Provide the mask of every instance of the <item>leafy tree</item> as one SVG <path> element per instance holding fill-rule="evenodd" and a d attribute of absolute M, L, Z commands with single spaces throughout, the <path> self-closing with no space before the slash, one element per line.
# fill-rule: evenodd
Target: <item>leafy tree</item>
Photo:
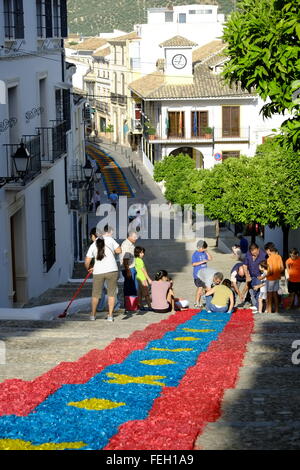
<path fill-rule="evenodd" d="M 184 154 L 180 154 L 175 157 L 172 155 L 166 157 L 161 161 L 155 163 L 154 170 L 154 174 L 153 176 L 155 181 L 160 182 L 164 180 L 167 183 L 171 178 L 179 175 L 183 175 L 186 171 L 195 168 L 195 162 L 191 159 L 189 155 Z"/>
<path fill-rule="evenodd" d="M 288 112 L 293 116 L 285 121 L 281 127 L 282 135 L 278 137 L 282 145 L 284 141 L 295 150 L 300 150 L 300 100 L 296 98 L 299 87 L 300 57 L 300 15 L 299 0 L 242 0 L 237 5 L 237 11 L 231 15 L 225 26 L 223 39 L 228 43 L 226 52 L 229 58 L 224 68 L 223 74 L 226 81 L 231 84 L 239 82 L 244 89 L 251 91 L 254 87 L 263 100 L 270 99 L 263 107 L 261 111 L 264 117 L 270 117 L 274 114 Z"/>

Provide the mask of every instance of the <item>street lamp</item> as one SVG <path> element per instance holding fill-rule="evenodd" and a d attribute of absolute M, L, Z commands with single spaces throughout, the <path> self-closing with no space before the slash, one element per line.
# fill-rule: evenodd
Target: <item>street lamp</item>
<path fill-rule="evenodd" d="M 21 141 L 20 146 L 12 157 L 17 174 L 17 176 L 5 177 L 0 177 L 0 188 L 6 184 L 12 182 L 16 182 L 21 179 L 24 179 L 28 172 L 30 160 L 31 157 L 29 152 L 22 141 Z"/>
<path fill-rule="evenodd" d="M 12 158 L 13 158 L 14 164 L 17 172 L 20 178 L 24 178 L 25 174 L 28 172 L 28 168 L 30 160 L 30 156 L 29 152 L 25 146 L 23 142 L 21 142 L 19 147 Z"/>
<path fill-rule="evenodd" d="M 88 160 L 87 160 L 85 165 L 82 167 L 84 176 L 86 180 L 90 180 L 91 177 L 93 172 L 93 168 L 90 161 Z"/>

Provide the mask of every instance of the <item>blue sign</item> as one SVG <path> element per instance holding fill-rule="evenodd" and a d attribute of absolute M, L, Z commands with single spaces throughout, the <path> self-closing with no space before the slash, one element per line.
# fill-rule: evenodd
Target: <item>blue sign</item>
<path fill-rule="evenodd" d="M 218 161 L 222 160 L 222 154 L 220 153 L 216 153 L 214 154 L 214 158 L 217 162 Z"/>

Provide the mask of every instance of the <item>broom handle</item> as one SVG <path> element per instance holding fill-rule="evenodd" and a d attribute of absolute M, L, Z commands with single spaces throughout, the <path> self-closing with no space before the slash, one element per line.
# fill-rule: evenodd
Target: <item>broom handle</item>
<path fill-rule="evenodd" d="M 78 294 L 87 280 L 88 278 L 92 273 L 92 271 L 89 271 L 87 275 L 80 286 L 75 293 L 73 297 L 69 303 L 66 309 L 65 310 L 66 313 L 69 308 L 71 304 Z"/>

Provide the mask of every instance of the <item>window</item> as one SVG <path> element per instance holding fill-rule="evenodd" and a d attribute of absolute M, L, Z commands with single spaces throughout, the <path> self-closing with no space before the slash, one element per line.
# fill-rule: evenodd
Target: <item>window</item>
<path fill-rule="evenodd" d="M 5 37 L 9 39 L 24 39 L 24 17 L 23 4 L 23 0 L 4 0 L 4 23 Z"/>
<path fill-rule="evenodd" d="M 125 77 L 123 72 L 121 75 L 121 93 L 124 97 L 125 93 Z"/>
<path fill-rule="evenodd" d="M 239 158 L 240 156 L 240 151 L 222 151 L 222 159 L 223 161 L 227 159 L 228 158 Z"/>
<path fill-rule="evenodd" d="M 165 12 L 165 22 L 173 22 L 173 12 Z"/>
<path fill-rule="evenodd" d="M 189 10 L 189 14 L 196 14 L 196 10 Z"/>
<path fill-rule="evenodd" d="M 222 109 L 222 136 L 225 137 L 239 137 L 240 135 L 240 107 L 238 106 L 223 106 Z"/>
<path fill-rule="evenodd" d="M 180 13 L 178 18 L 178 22 L 181 23 L 186 23 L 186 14 L 184 13 Z"/>
<path fill-rule="evenodd" d="M 206 133 L 205 130 L 208 126 L 208 112 L 206 111 L 193 111 L 191 114 L 191 126 L 192 132 L 191 134 L 193 137 L 202 136 Z"/>
<path fill-rule="evenodd" d="M 59 37 L 60 35 L 60 23 L 59 0 L 53 0 L 53 32 L 55 37 Z"/>
<path fill-rule="evenodd" d="M 184 137 L 185 133 L 185 122 L 184 116 L 185 118 L 184 112 L 168 112 L 168 137 Z"/>
<path fill-rule="evenodd" d="M 66 0 L 36 0 L 37 29 L 37 33 L 38 37 L 43 38 L 50 38 L 55 37 L 59 38 L 68 36 L 67 19 L 67 9 Z"/>
<path fill-rule="evenodd" d="M 42 232 L 43 254 L 43 261 L 45 272 L 48 272 L 54 264 L 56 260 L 55 228 L 55 221 L 54 198 L 54 184 L 52 180 L 51 182 L 41 189 L 41 212 Z"/>
<path fill-rule="evenodd" d="M 66 89 L 56 89 L 55 91 L 55 95 L 56 117 L 56 121 L 60 122 L 65 121 L 66 121 L 66 130 L 70 130 L 71 126 L 70 102 L 70 90 Z"/>

